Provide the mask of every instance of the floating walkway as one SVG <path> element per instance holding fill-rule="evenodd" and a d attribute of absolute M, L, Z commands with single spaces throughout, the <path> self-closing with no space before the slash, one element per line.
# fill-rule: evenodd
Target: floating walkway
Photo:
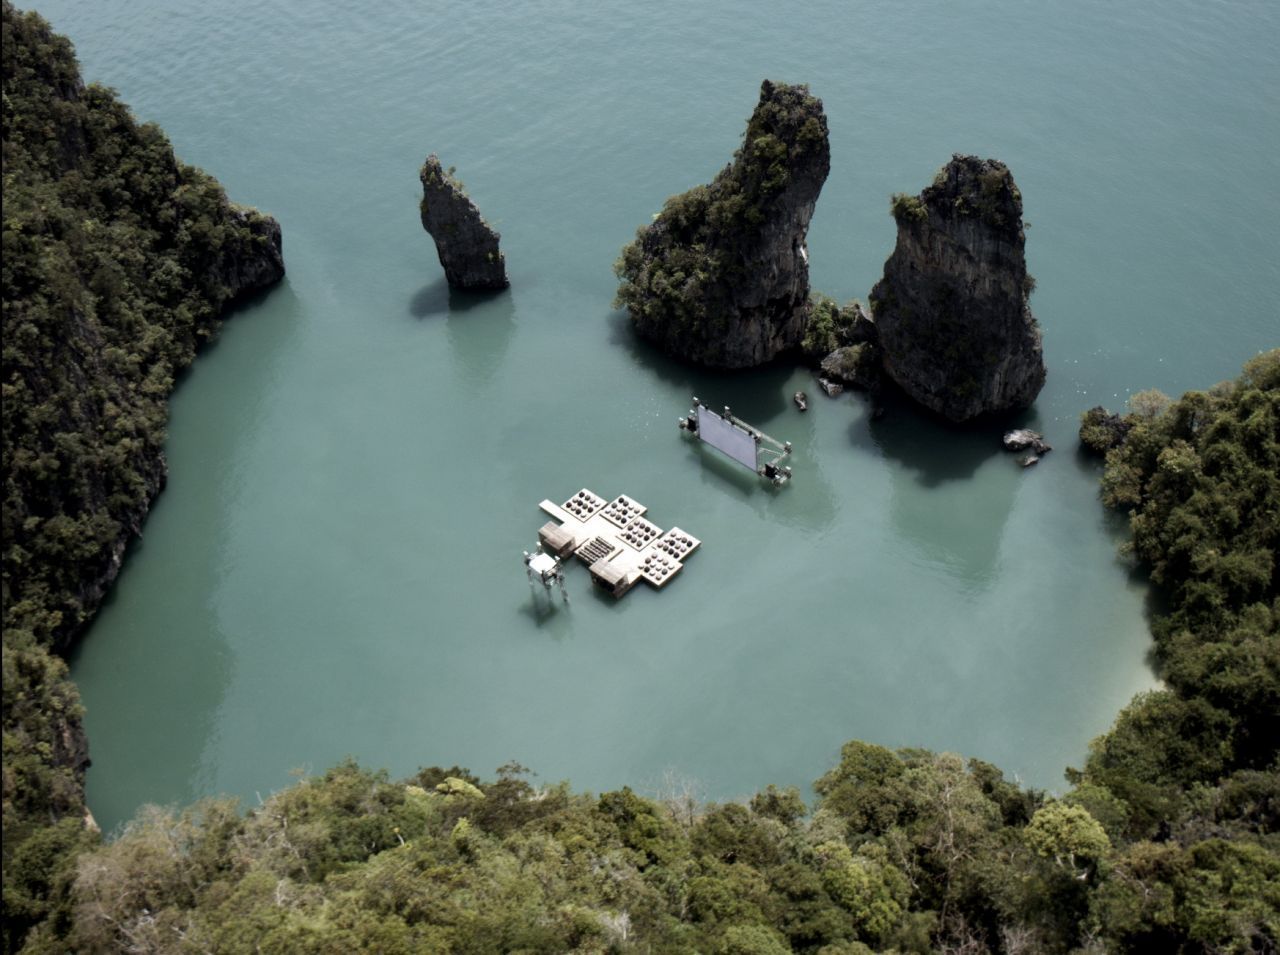
<path fill-rule="evenodd" d="M 585 488 L 560 505 L 544 499 L 539 507 L 554 519 L 539 529 L 540 552 L 524 557 L 531 577 L 536 573 L 547 588 L 563 579 L 558 570 L 560 561 L 572 554 L 588 566 L 593 582 L 617 598 L 622 596 L 642 579 L 655 588 L 661 588 L 679 572 L 685 560 L 702 542 L 676 526 L 664 532 L 645 518 L 647 508 L 625 495 L 607 501 Z"/>

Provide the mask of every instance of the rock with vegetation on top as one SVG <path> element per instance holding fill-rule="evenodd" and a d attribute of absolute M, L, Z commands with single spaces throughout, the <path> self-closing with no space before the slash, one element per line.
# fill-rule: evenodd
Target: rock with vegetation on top
<path fill-rule="evenodd" d="M 423 226 L 433 239 L 449 285 L 455 288 L 471 290 L 496 290 L 506 288 L 509 284 L 505 270 L 505 260 L 499 248 L 500 234 L 488 225 L 466 193 L 462 183 L 454 177 L 452 168 L 444 170 L 436 154 L 428 156 L 420 172 L 424 195 L 420 207 Z"/>
<path fill-rule="evenodd" d="M 880 368 L 880 351 L 874 343 L 865 342 L 860 344 L 845 346 L 834 350 L 823 359 L 820 366 L 821 374 L 828 380 L 876 394 L 881 386 L 882 376 Z"/>
<path fill-rule="evenodd" d="M 809 309 L 807 228 L 830 165 L 827 124 L 821 102 L 804 86 L 765 82 L 735 159 L 708 184 L 670 198 L 652 223 L 639 228 L 635 241 L 625 247 L 614 269 L 621 280 L 616 303 L 628 310 L 637 332 L 674 356 L 704 366 L 734 369 L 761 365 L 801 345 Z"/>
<path fill-rule="evenodd" d="M 886 371 L 913 399 L 950 420 L 961 421 L 983 414 L 1031 406 L 1046 380 L 1040 329 L 1027 304 L 1034 282 L 1026 271 L 1021 196 L 1006 165 L 995 160 L 956 155 L 919 196 L 897 194 L 891 207 L 898 226 L 897 246 L 885 265 L 883 277 L 870 294 Z"/>
<path fill-rule="evenodd" d="M 1105 455 L 1107 451 L 1120 446 L 1133 426 L 1133 422 L 1118 414 L 1111 413 L 1101 406 L 1096 406 L 1083 413 L 1079 435 L 1082 446 L 1099 455 Z"/>
<path fill-rule="evenodd" d="M 853 300 L 841 306 L 828 296 L 814 292 L 811 296 L 806 325 L 800 348 L 802 358 L 812 365 L 817 365 L 832 352 L 845 346 L 878 342 L 878 330 L 859 301 Z"/>
<path fill-rule="evenodd" d="M 229 233 L 235 239 L 224 244 L 213 264 L 212 272 L 233 301 L 277 283 L 285 274 L 282 252 L 282 231 L 277 219 L 230 202 L 226 211 Z"/>

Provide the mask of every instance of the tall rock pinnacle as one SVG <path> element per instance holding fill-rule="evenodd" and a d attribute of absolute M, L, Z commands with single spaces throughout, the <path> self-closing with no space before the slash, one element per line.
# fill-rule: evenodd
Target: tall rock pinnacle
<path fill-rule="evenodd" d="M 711 183 L 670 198 L 652 223 L 639 228 L 635 241 L 624 248 L 615 268 L 621 281 L 616 303 L 627 308 L 638 333 L 677 357 L 713 368 L 745 368 L 762 364 L 800 345 L 807 317 L 809 290 L 806 232 L 819 194 L 831 166 L 827 125 L 821 101 L 809 94 L 807 86 L 778 84 L 765 80 L 740 150 Z"/>
<path fill-rule="evenodd" d="M 443 169 L 436 155 L 428 156 L 420 172 L 424 194 L 421 206 L 422 225 L 433 238 L 449 285 L 456 288 L 477 290 L 506 288 L 509 284 L 505 271 L 505 260 L 499 248 L 500 234 L 487 224 L 452 172 Z"/>
<path fill-rule="evenodd" d="M 917 198 L 903 194 L 893 197 L 893 214 L 898 224 L 897 245 L 870 297 L 887 373 L 915 400 L 952 421 L 962 421 L 983 413 L 1029 407 L 1045 382 L 1040 329 L 1028 306 L 1027 297 L 1034 284 L 1026 271 L 1021 196 L 1006 165 L 995 160 L 956 155 Z"/>

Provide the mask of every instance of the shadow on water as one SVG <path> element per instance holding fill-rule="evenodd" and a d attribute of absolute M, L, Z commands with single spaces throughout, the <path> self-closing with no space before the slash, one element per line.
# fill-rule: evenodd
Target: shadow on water
<path fill-rule="evenodd" d="M 414 293 L 408 304 L 408 312 L 412 317 L 422 319 L 437 315 L 460 315 L 497 300 L 511 298 L 511 289 L 471 291 L 452 288 L 445 277 L 441 275 Z"/>
<path fill-rule="evenodd" d="M 515 302 L 510 288 L 496 291 L 468 291 L 451 288 L 443 276 L 416 291 L 409 301 L 408 314 L 419 319 L 441 317 L 445 319 L 451 351 L 460 371 L 459 380 L 484 384 L 489 383 L 500 368 L 515 330 Z"/>
<path fill-rule="evenodd" d="M 541 585 L 534 584 L 530 586 L 529 598 L 520 604 L 518 613 L 533 622 L 538 629 L 547 628 L 550 635 L 558 640 L 563 639 L 570 629 L 571 603 L 566 602 L 558 592 L 542 592 Z"/>
<path fill-rule="evenodd" d="M 256 321 L 258 312 L 268 312 L 263 320 L 278 323 L 295 319 L 301 313 L 300 303 L 287 274 L 280 282 L 274 285 L 245 294 L 234 301 L 220 317 L 218 331 L 214 337 L 199 346 L 195 361 L 177 372 L 174 378 L 174 391 L 181 387 L 203 360 L 217 351 L 229 322 L 237 324 Z"/>
<path fill-rule="evenodd" d="M 717 412 L 726 404 L 731 406 L 734 414 L 760 427 L 765 427 L 778 416 L 788 411 L 791 399 L 784 386 L 795 370 L 794 364 L 782 363 L 746 370 L 723 370 L 702 368 L 673 358 L 636 334 L 625 312 L 613 311 L 606 317 L 610 346 L 627 349 L 638 367 L 666 383 L 682 390 L 691 398 L 696 395 Z"/>
<path fill-rule="evenodd" d="M 1023 475 L 1015 456 L 1002 448 L 1002 433 L 1012 427 L 1035 427 L 1038 420 L 1034 410 L 986 417 L 972 423 L 952 424 L 923 410 L 897 388 L 888 388 L 883 398 L 885 413 L 878 421 L 866 417 L 853 423 L 848 433 L 855 447 L 881 453 L 891 465 L 891 521 L 899 538 L 910 542 L 927 564 L 943 571 L 968 591 L 983 591 L 991 585 L 998 571 L 1000 545 Z"/>
<path fill-rule="evenodd" d="M 1170 613 L 1173 609 L 1169 594 L 1150 580 L 1150 568 L 1131 553 L 1127 546 L 1133 541 L 1128 513 L 1119 509 L 1106 507 L 1101 500 L 1100 482 L 1104 469 L 1102 458 L 1077 442 L 1074 454 L 1070 456 L 1077 470 L 1098 488 L 1097 523 L 1105 537 L 1113 542 L 1115 562 L 1124 574 L 1128 589 L 1143 593 L 1142 612 L 1149 631 L 1153 628 L 1157 619 Z M 1160 677 L 1160 668 L 1154 641 L 1145 653 L 1145 661 L 1154 675 Z"/>
<path fill-rule="evenodd" d="M 459 373 L 458 380 L 487 386 L 501 368 L 516 328 L 514 298 L 509 290 L 478 297 L 473 293 L 451 292 L 446 328 L 450 349 Z"/>
<path fill-rule="evenodd" d="M 412 317 L 421 319 L 436 315 L 445 315 L 449 312 L 450 302 L 450 288 L 445 278 L 441 276 L 434 281 L 422 287 L 411 297 L 408 307 L 408 312 Z"/>
<path fill-rule="evenodd" d="M 764 505 L 769 498 L 776 497 L 782 489 L 775 486 L 749 471 L 743 466 L 726 458 L 719 452 L 693 437 L 681 436 L 687 446 L 687 455 L 690 461 L 690 469 L 698 472 L 703 483 L 713 485 L 719 490 L 745 500 Z"/>
<path fill-rule="evenodd" d="M 215 348 L 203 349 L 172 399 L 170 435 L 166 448 L 171 468 L 169 483 L 153 504 L 141 536 L 129 547 L 124 570 L 69 662 L 90 710 L 86 722 L 95 761 L 88 774 L 88 801 L 100 823 L 110 832 L 146 801 L 185 803 L 213 789 L 210 751 L 218 742 L 218 718 L 235 671 L 235 650 L 219 607 L 219 592 L 228 570 L 230 515 L 245 488 L 236 475 L 246 430 L 261 421 L 273 404 L 277 365 L 293 353 L 290 345 L 301 324 L 302 306 L 287 282 L 241 303 L 232 313 Z"/>
<path fill-rule="evenodd" d="M 951 481 L 963 481 L 972 477 L 988 459 L 1001 456 L 1013 458 L 1002 446 L 1001 439 L 1004 432 L 1012 428 L 1037 428 L 1039 419 L 1034 409 L 998 415 L 985 415 L 976 421 L 957 424 L 946 421 L 922 408 L 898 388 L 891 385 L 885 388 L 882 398 L 883 416 L 877 419 L 868 418 L 857 421 L 850 428 L 850 439 L 856 447 L 877 450 L 887 458 L 907 468 L 924 487 L 936 487 Z"/>

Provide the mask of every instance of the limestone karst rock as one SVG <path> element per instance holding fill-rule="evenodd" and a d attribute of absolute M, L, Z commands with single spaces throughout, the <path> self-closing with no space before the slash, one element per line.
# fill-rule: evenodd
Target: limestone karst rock
<path fill-rule="evenodd" d="M 1026 271 L 1021 196 L 1006 165 L 995 160 L 956 155 L 919 196 L 895 195 L 892 210 L 898 225 L 897 245 L 870 297 L 887 373 L 915 400 L 952 421 L 962 421 L 980 414 L 1029 407 L 1045 381 L 1040 329 L 1026 302 L 1033 283 Z"/>
<path fill-rule="evenodd" d="M 433 238 L 449 285 L 455 288 L 474 290 L 494 290 L 506 288 L 509 284 L 505 270 L 505 260 L 499 248 L 500 234 L 488 225 L 451 171 L 443 169 L 436 154 L 428 156 L 420 172 L 424 195 L 421 204 L 422 225 Z"/>
<path fill-rule="evenodd" d="M 745 368 L 760 365 L 798 347 L 805 330 L 809 293 L 807 227 L 831 164 L 827 125 L 821 102 L 802 85 L 776 84 L 766 80 L 736 157 L 710 183 L 669 199 L 652 223 L 639 228 L 635 241 L 624 248 L 615 268 L 621 280 L 616 303 L 627 308 L 638 333 L 677 357 L 712 368 Z"/>
<path fill-rule="evenodd" d="M 226 219 L 232 226 L 229 238 L 219 250 L 211 268 L 218 281 L 228 292 L 231 300 L 238 299 L 273 285 L 285 276 L 285 268 L 282 253 L 282 234 L 279 222 L 271 216 L 229 203 L 225 211 Z"/>

